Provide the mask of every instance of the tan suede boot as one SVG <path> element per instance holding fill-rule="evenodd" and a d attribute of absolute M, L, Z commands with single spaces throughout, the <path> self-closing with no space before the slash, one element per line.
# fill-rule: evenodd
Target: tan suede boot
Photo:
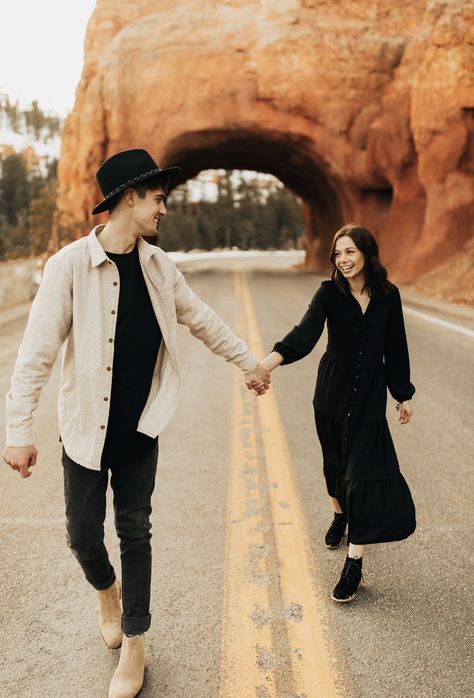
<path fill-rule="evenodd" d="M 102 636 L 107 646 L 111 649 L 115 649 L 119 648 L 122 642 L 123 633 L 121 627 L 122 610 L 120 601 L 121 593 L 119 582 L 117 580 L 106 590 L 97 591 L 99 610 L 99 625 Z"/>
<path fill-rule="evenodd" d="M 124 635 L 122 643 L 121 653 L 119 663 L 112 678 L 109 689 L 108 698 L 134 698 L 140 691 L 143 685 L 145 668 L 146 664 L 144 649 L 144 639 L 143 635 L 137 635 L 130 638 Z"/>

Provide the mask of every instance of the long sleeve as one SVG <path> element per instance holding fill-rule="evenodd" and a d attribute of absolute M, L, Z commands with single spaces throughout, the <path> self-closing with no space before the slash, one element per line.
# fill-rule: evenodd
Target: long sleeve
<path fill-rule="evenodd" d="M 248 348 L 245 342 L 235 335 L 219 316 L 193 292 L 186 282 L 181 272 L 176 269 L 177 279 L 175 286 L 175 303 L 178 323 L 186 325 L 192 334 L 199 339 L 214 353 L 222 356 L 228 361 L 233 363 L 246 373 L 255 370 L 259 362 Z"/>
<path fill-rule="evenodd" d="M 401 402 L 411 399 L 415 392 L 415 388 L 410 381 L 410 369 L 408 348 L 403 316 L 401 300 L 398 289 L 396 289 L 394 295 L 386 330 L 384 356 L 385 360 L 387 386 L 393 398 L 399 402 Z"/>
<path fill-rule="evenodd" d="M 305 314 L 299 324 L 294 327 L 283 339 L 274 345 L 273 350 L 277 352 L 283 356 L 283 360 L 282 365 L 290 364 L 305 357 L 313 350 L 323 331 L 327 314 L 326 299 L 325 301 L 326 294 L 323 283 L 313 298 Z"/>
<path fill-rule="evenodd" d="M 70 329 L 72 314 L 72 285 L 65 272 L 54 259 L 49 259 L 45 266 L 42 280 L 31 308 L 26 329 L 19 350 L 11 382 L 11 387 L 6 397 L 6 446 L 27 446 L 33 443 L 32 425 L 33 413 L 37 407 L 41 391 L 48 380 L 59 350 Z"/>

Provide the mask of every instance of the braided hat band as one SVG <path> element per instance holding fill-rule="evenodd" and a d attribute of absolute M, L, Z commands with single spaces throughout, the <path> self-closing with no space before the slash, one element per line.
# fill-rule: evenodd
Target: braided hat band
<path fill-rule="evenodd" d="M 101 166 L 95 175 L 104 199 L 92 209 L 93 215 L 109 209 L 111 199 L 129 187 L 152 177 L 161 175 L 169 181 L 178 175 L 183 171 L 178 167 L 160 168 L 147 151 L 140 149 L 133 149 L 116 153 L 107 159 Z"/>
<path fill-rule="evenodd" d="M 104 197 L 104 201 L 114 196 L 121 191 L 144 179 L 148 178 L 152 176 L 156 173 L 164 171 L 158 168 L 159 169 L 154 169 L 133 178 L 124 183 L 125 184 L 120 185 L 110 192 Z"/>

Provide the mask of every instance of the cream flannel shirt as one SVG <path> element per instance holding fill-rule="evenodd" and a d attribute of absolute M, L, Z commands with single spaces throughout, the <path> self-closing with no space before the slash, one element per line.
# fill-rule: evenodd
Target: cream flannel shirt
<path fill-rule="evenodd" d="M 115 330 L 119 297 L 120 281 L 117 267 L 107 256 L 96 235 L 104 226 L 97 226 L 86 236 L 64 247 L 47 261 L 41 283 L 32 305 L 6 400 L 6 418 L 7 446 L 25 446 L 33 444 L 33 413 L 37 407 L 41 391 L 48 379 L 60 348 L 63 344 L 58 409 L 59 432 L 66 451 L 74 461 L 92 470 L 99 470 L 108 419 L 111 393 Z M 178 403 L 179 375 L 176 333 L 177 323 L 183 324 L 213 352 L 234 363 L 244 372 L 254 371 L 258 362 L 245 343 L 232 333 L 226 324 L 188 286 L 182 274 L 164 251 L 139 238 L 138 245 L 140 262 L 152 304 L 163 335 L 148 398 L 138 424 L 138 431 L 155 438 L 170 421 Z"/>

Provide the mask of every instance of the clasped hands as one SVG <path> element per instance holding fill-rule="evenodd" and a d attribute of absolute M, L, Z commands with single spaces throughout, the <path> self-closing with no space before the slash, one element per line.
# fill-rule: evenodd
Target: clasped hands
<path fill-rule="evenodd" d="M 246 385 L 249 390 L 254 390 L 257 396 L 263 395 L 269 388 L 271 383 L 270 372 L 273 370 L 283 362 L 283 356 L 277 352 L 273 351 L 258 364 L 254 371 L 245 375 L 245 381 Z"/>
<path fill-rule="evenodd" d="M 255 369 L 250 373 L 245 374 L 244 378 L 246 385 L 249 390 L 254 390 L 255 394 L 258 396 L 265 394 L 270 387 L 271 381 L 270 372 L 263 363 L 259 363 Z"/>

